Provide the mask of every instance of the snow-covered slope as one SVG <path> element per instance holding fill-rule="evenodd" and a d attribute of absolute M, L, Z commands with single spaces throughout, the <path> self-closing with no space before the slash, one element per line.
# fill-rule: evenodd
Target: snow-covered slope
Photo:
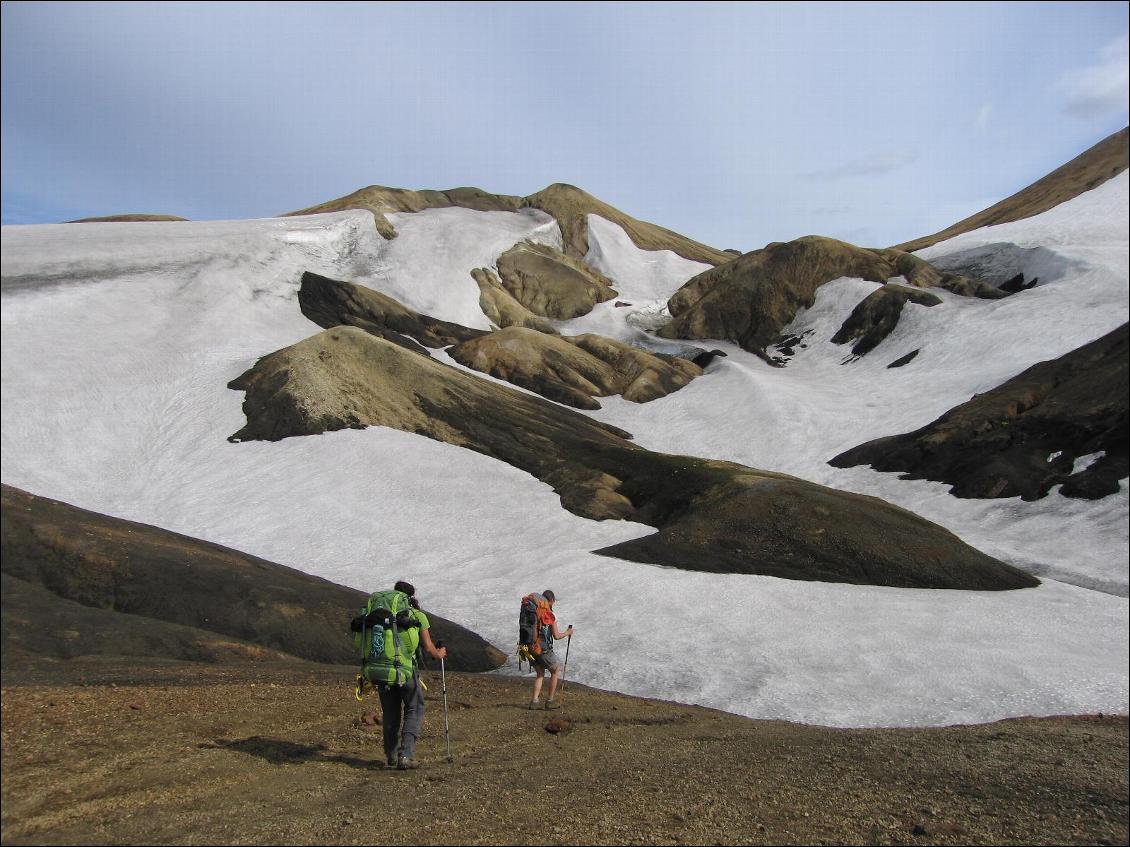
<path fill-rule="evenodd" d="M 1073 260 L 1061 279 L 1002 302 L 948 298 L 932 311 L 909 305 L 898 330 L 866 358 L 841 366 L 847 351 L 825 341 L 873 284 L 851 279 L 829 284 L 792 329 L 815 331 L 789 367 L 775 370 L 734 346 L 688 389 L 643 406 L 610 399 L 596 416 L 626 428 L 647 448 L 731 459 L 885 497 L 941 523 L 991 554 L 1054 576 L 1037 589 L 986 593 L 891 589 L 685 572 L 597 557 L 588 551 L 648 534 L 642 524 L 587 521 L 564 511 L 551 489 L 516 469 L 460 448 L 387 429 L 348 430 L 269 443 L 224 440 L 243 425 L 242 394 L 225 386 L 259 357 L 319 331 L 299 311 L 295 293 L 302 270 L 368 284 L 437 317 L 486 328 L 469 273 L 524 237 L 559 244 L 555 223 L 540 214 L 441 209 L 396 216 L 397 240 L 380 239 L 367 212 L 226 223 L 95 224 L 3 228 L 2 438 L 3 482 L 76 505 L 198 536 L 367 590 L 411 578 L 427 606 L 476 630 L 504 649 L 513 642 L 517 600 L 527 591 L 554 588 L 562 621 L 576 625 L 568 676 L 596 686 L 714 706 L 743 714 L 837 725 L 904 725 L 983 721 L 1011 715 L 1127 710 L 1126 490 L 1095 504 L 1053 496 L 1037 503 L 956 501 L 940 486 L 824 464 L 836 452 L 870 438 L 910 429 L 1042 358 L 1058 355 L 1126 321 L 1126 176 L 1052 211 L 981 237 L 1044 246 Z M 620 283 L 629 308 L 605 304 L 563 327 L 651 343 L 640 328 L 658 315 L 658 303 L 703 267 L 670 254 L 640 252 L 613 223 L 590 217 L 589 261 Z M 712 619 L 711 637 L 687 641 L 683 619 Z M 886 363 L 917 346 L 923 350 L 911 366 L 888 371 Z"/>
<path fill-rule="evenodd" d="M 1109 332 L 1128 320 L 1128 173 L 1124 173 L 1097 188 L 1034 218 L 972 232 L 932 247 L 922 255 L 933 262 L 987 248 L 1007 262 L 1008 275 L 1019 271 L 1041 278 L 1036 288 L 1002 300 L 977 300 L 934 290 L 944 303 L 931 308 L 908 304 L 896 330 L 868 356 L 850 362 L 850 347 L 829 342 L 856 304 L 879 285 L 859 279 L 842 279 L 819 288 L 815 305 L 784 330 L 788 334 L 812 333 L 787 368 L 773 368 L 733 344 L 715 343 L 729 355 L 711 364 L 709 376 L 668 397 L 641 407 L 611 397 L 594 416 L 634 432 L 638 444 L 665 452 L 685 452 L 785 472 L 829 486 L 879 496 L 942 524 L 979 549 L 1033 572 L 1127 596 L 1127 490 L 1097 502 L 1069 500 L 1057 495 L 1029 504 L 1018 500 L 958 500 L 945 484 L 903 480 L 863 468 L 840 470 L 827 465 L 828 458 L 872 438 L 915 430 L 977 393 L 992 389 L 1036 362 L 1055 358 Z M 887 365 L 915 349 L 921 352 L 910 364 L 890 370 Z"/>

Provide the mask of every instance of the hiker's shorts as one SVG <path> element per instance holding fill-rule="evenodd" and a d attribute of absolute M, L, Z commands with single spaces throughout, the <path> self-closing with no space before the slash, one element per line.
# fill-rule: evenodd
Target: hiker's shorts
<path fill-rule="evenodd" d="M 552 673 L 560 670 L 560 662 L 552 649 L 544 652 L 534 659 L 532 666 L 535 670 L 548 671 Z"/>

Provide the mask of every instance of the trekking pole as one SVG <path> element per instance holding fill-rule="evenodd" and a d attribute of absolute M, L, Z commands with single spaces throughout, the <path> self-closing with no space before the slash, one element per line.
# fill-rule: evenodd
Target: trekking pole
<path fill-rule="evenodd" d="M 565 683 L 565 676 L 567 669 L 568 658 L 571 645 L 571 632 L 567 638 L 567 647 L 565 660 L 562 672 L 562 678 L 560 688 L 563 691 Z M 570 624 L 570 629 L 573 627 Z"/>
<path fill-rule="evenodd" d="M 446 759 L 449 763 L 453 761 L 450 749 L 450 742 L 447 699 L 445 671 L 445 659 L 441 656 L 441 679 L 443 695 L 444 713 L 445 735 Z M 443 642 L 438 642 L 437 647 L 443 647 Z"/>

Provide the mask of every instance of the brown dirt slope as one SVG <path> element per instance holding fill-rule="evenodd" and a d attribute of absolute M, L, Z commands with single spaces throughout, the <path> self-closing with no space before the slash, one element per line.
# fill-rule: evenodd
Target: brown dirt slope
<path fill-rule="evenodd" d="M 732 254 L 706 246 L 665 228 L 631 217 L 576 187 L 557 182 L 539 192 L 525 197 L 491 194 L 476 188 L 460 188 L 443 191 L 426 190 L 417 191 L 373 185 L 345 196 L 287 214 L 292 215 L 312 214 L 351 209 L 365 209 L 373 214 L 378 232 L 385 238 L 395 238 L 395 229 L 384 215 L 389 212 L 417 212 L 429 208 L 460 207 L 484 211 L 517 211 L 523 208 L 537 208 L 553 216 L 561 228 L 566 254 L 581 260 L 588 252 L 586 215 L 596 214 L 620 225 L 639 248 L 646 250 L 670 250 L 685 258 L 718 266 L 732 259 Z"/>
<path fill-rule="evenodd" d="M 2 814 L 0 836 L 4 844 L 1118 844 L 1127 843 L 1127 722 L 1125 717 L 1058 717 L 941 728 L 844 730 L 747 719 L 694 706 L 628 697 L 567 682 L 558 714 L 525 710 L 529 679 L 447 673 L 451 762 L 446 761 L 442 689 L 437 673 L 429 676 L 420 770 L 403 772 L 381 768 L 380 730 L 363 719 L 378 707 L 372 698 L 360 704 L 350 694 L 352 669 L 287 665 L 118 664 L 78 660 L 4 675 L 2 697 Z M 373 798 L 395 798 L 394 824 L 373 811 Z M 577 643 L 570 668 L 585 657 Z"/>
<path fill-rule="evenodd" d="M 294 658 L 322 662 L 354 662 L 356 657 L 347 623 L 365 601 L 366 594 L 266 560 L 155 527 L 101 515 L 4 485 L 0 494 L 0 544 L 3 573 L 3 662 L 5 668 L 37 655 L 66 660 L 85 655 L 129 655 L 216 661 Z M 497 668 L 506 656 L 469 630 L 435 616 L 434 636 L 459 647 L 453 666 L 478 671 Z"/>
<path fill-rule="evenodd" d="M 987 226 L 1020 220 L 1039 214 L 1098 186 L 1127 169 L 1130 158 L 1130 126 L 1112 134 L 1067 163 L 1029 186 L 986 209 L 960 221 L 937 233 L 897 245 L 894 249 L 912 252 L 972 230 Z"/>
<path fill-rule="evenodd" d="M 949 482 L 953 495 L 968 498 L 1021 497 L 1027 501 L 1044 497 L 1055 484 L 1065 496 L 1095 499 L 1119 492 L 1119 480 L 1128 476 L 1128 358 L 1128 324 L 1057 359 L 1038 363 L 996 388 L 973 397 L 917 431 L 873 440 L 836 456 L 829 463 L 838 468 L 867 464 L 881 471 L 905 471 L 904 478 Z M 1075 459 L 1102 452 L 1103 456 L 1086 468 L 1074 473 Z"/>
<path fill-rule="evenodd" d="M 543 399 L 460 371 L 355 328 L 340 326 L 266 356 L 228 386 L 246 392 L 243 408 L 248 422 L 231 440 L 274 440 L 347 428 L 388 426 L 471 449 L 516 466 L 552 486 L 566 509 L 591 519 L 624 518 L 660 528 L 661 533 L 600 551 L 616 557 L 707 571 L 767 574 L 791 578 L 900 586 L 997 590 L 1037 585 L 1035 578 L 969 547 L 943 528 L 876 498 L 840 492 L 788 476 L 729 463 L 655 453 L 630 444 L 624 432 Z"/>

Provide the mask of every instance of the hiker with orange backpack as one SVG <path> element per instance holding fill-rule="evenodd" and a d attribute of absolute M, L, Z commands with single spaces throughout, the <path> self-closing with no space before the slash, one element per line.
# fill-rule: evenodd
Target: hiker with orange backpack
<path fill-rule="evenodd" d="M 563 668 L 554 651 L 554 641 L 572 637 L 573 627 L 569 626 L 564 632 L 560 630 L 552 610 L 556 599 L 553 590 L 547 590 L 539 594 L 527 595 L 523 600 L 519 624 L 519 640 L 518 653 L 520 661 L 528 661 L 537 675 L 534 681 L 533 692 L 529 708 L 534 709 L 541 705 L 540 697 L 546 671 L 550 673 L 548 697 L 543 707 L 548 710 L 560 708 L 554 699 Z"/>

